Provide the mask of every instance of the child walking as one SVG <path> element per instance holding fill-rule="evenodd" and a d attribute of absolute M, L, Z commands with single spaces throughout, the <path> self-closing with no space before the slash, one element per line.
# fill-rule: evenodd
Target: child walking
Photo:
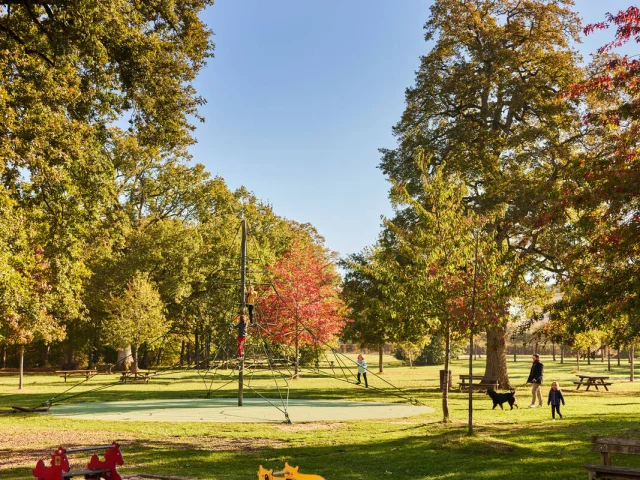
<path fill-rule="evenodd" d="M 360 354 L 357 358 L 356 364 L 358 365 L 357 382 L 358 385 L 361 384 L 361 374 L 364 379 L 366 389 L 367 387 L 368 389 L 367 370 L 367 364 L 362 354 Z"/>
<path fill-rule="evenodd" d="M 548 397 L 548 405 L 551 405 L 552 413 L 552 418 L 555 422 L 555 413 L 557 412 L 560 419 L 563 419 L 563 416 L 560 411 L 560 403 L 565 406 L 565 401 L 562 392 L 559 387 L 558 382 L 552 382 Z"/>

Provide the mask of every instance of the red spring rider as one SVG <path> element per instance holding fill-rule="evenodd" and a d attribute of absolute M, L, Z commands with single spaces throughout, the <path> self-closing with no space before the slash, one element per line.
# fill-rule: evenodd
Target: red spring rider
<path fill-rule="evenodd" d="M 107 470 L 109 471 L 104 476 L 105 479 L 110 480 L 122 480 L 122 478 L 115 467 L 124 465 L 123 458 L 118 442 L 113 442 L 111 448 L 107 448 L 105 452 L 105 457 L 104 461 L 100 461 L 99 456 L 93 454 L 87 467 L 90 469 Z"/>
<path fill-rule="evenodd" d="M 64 480 L 63 472 L 67 472 L 70 470 L 70 466 L 66 451 L 66 450 L 60 447 L 53 454 L 50 462 L 50 466 L 46 467 L 43 460 L 38 460 L 36 467 L 32 472 L 34 477 L 38 478 L 40 480 Z"/>

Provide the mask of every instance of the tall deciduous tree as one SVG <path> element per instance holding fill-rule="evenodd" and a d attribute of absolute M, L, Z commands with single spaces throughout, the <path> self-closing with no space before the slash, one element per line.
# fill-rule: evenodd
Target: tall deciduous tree
<path fill-rule="evenodd" d="M 562 91 L 582 79 L 577 56 L 570 43 L 579 35 L 579 21 L 570 8 L 572 0 L 535 0 L 516 2 L 509 0 L 436 0 L 431 8 L 431 16 L 425 27 L 427 41 L 434 41 L 432 50 L 422 58 L 414 86 L 406 91 L 406 110 L 394 130 L 399 145 L 393 150 L 383 150 L 381 168 L 388 177 L 404 184 L 411 196 L 421 191 L 421 171 L 429 174 L 432 167 L 443 166 L 463 179 L 469 189 L 470 204 L 476 211 L 493 219 L 490 228 L 499 250 L 508 249 L 515 257 L 503 259 L 509 267 L 508 278 L 520 278 L 524 268 L 532 270 L 542 267 L 555 271 L 558 261 L 540 246 L 554 239 L 546 235 L 545 222 L 535 223 L 538 211 L 556 198 L 565 164 L 571 157 L 578 125 L 575 105 L 557 100 Z M 487 374 L 499 374 L 501 382 L 508 384 L 503 326 L 487 329 L 488 342 L 498 349 L 487 361 Z M 427 169 L 416 168 L 416 156 L 422 150 L 428 161 Z M 522 295 L 517 281 L 505 299 L 514 300 Z M 529 265 L 523 264 L 516 253 L 527 253 L 530 259 Z"/>
<path fill-rule="evenodd" d="M 279 343 L 295 346 L 295 377 L 299 372 L 299 350 L 302 345 L 319 346 L 330 341 L 340 332 L 345 322 L 345 307 L 339 295 L 339 278 L 333 258 L 319 245 L 301 242 L 296 240 L 289 251 L 282 256 L 269 270 L 274 287 L 270 294 L 261 299 L 260 310 L 263 317 L 268 324 L 267 328 L 269 336 Z"/>
<path fill-rule="evenodd" d="M 191 83 L 212 53 L 211 33 L 197 16 L 211 1 L 136 2 L 128 0 L 110 0 L 103 2 L 5 2 L 0 9 L 0 181 L 33 224 L 37 240 L 50 267 L 50 314 L 70 328 L 82 323 L 86 314 L 82 300 L 84 284 L 90 276 L 87 256 L 102 239 L 95 239 L 103 221 L 118 221 L 119 211 L 111 209 L 114 196 L 118 194 L 116 176 L 121 137 L 127 137 L 156 156 L 188 157 L 186 149 L 193 141 L 190 121 L 203 101 L 195 92 Z M 127 133 L 115 126 L 115 122 L 124 118 L 130 121 Z"/>
<path fill-rule="evenodd" d="M 448 372 L 452 340 L 486 328 L 505 325 L 510 319 L 509 305 L 513 288 L 515 284 L 526 295 L 524 272 L 513 274 L 513 259 L 507 247 L 496 242 L 492 218 L 477 215 L 468 204 L 468 189 L 459 177 L 445 174 L 446 168 L 438 167 L 422 177 L 422 192 L 411 194 L 401 185 L 395 185 L 390 196 L 396 205 L 397 217 L 387 223 L 392 248 L 397 250 L 396 277 L 402 284 L 400 296 L 406 305 L 406 321 L 418 331 L 425 329 L 431 334 L 441 336 L 445 341 L 445 371 Z M 494 344 L 487 342 L 487 359 L 504 349 L 504 335 Z M 444 421 L 449 421 L 448 388 L 443 390 Z M 506 372 L 498 372 L 495 376 L 506 377 Z M 504 387 L 508 387 L 509 382 L 501 380 Z M 512 263 L 504 262 L 507 257 Z"/>
<path fill-rule="evenodd" d="M 419 332 L 409 329 L 401 329 L 405 324 L 399 321 L 399 314 L 394 308 L 395 279 L 389 273 L 380 245 L 361 253 L 351 255 L 340 263 L 345 272 L 341 295 L 349 309 L 349 320 L 343 331 L 343 339 L 355 341 L 362 345 L 378 347 L 379 351 L 379 372 L 383 373 L 383 358 L 382 354 L 384 344 L 392 341 L 419 342 L 422 338 Z"/>
<path fill-rule="evenodd" d="M 169 330 L 164 314 L 164 305 L 159 294 L 152 284 L 143 275 L 137 274 L 129 281 L 125 290 L 118 296 L 111 297 L 110 303 L 110 314 L 107 318 L 104 334 L 107 343 L 118 349 L 123 349 L 131 346 L 133 365 L 133 371 L 137 373 L 139 347 L 144 343 L 160 337 Z"/>

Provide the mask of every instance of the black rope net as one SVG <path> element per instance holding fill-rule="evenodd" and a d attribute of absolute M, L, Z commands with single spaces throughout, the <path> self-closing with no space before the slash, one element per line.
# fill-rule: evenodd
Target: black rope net
<path fill-rule="evenodd" d="M 177 378 L 183 379 L 186 372 L 194 372 L 202 380 L 207 398 L 214 398 L 214 394 L 234 383 L 238 384 L 241 368 L 243 375 L 242 386 L 281 412 L 287 422 L 292 423 L 289 416 L 290 382 L 294 378 L 296 363 L 298 372 L 326 377 L 358 387 L 371 389 L 385 395 L 395 396 L 416 405 L 425 405 L 373 371 L 367 371 L 381 386 L 374 385 L 362 386 L 357 380 L 357 366 L 355 361 L 321 338 L 311 327 L 300 321 L 298 331 L 284 332 L 285 337 L 305 331 L 313 339 L 314 345 L 322 350 L 322 357 L 312 366 L 302 365 L 295 357 L 295 348 L 291 345 L 271 340 L 270 327 L 277 326 L 278 319 L 264 318 L 258 304 L 254 308 L 254 323 L 249 324 L 243 362 L 238 358 L 236 336 L 231 328 L 237 319 L 237 305 L 230 301 L 227 317 L 224 323 L 227 327 L 217 334 L 217 343 L 212 346 L 203 341 L 195 351 L 195 363 L 185 365 L 181 363 L 162 368 L 155 368 L 154 377 Z M 73 392 L 79 387 L 89 385 L 94 377 L 88 377 L 35 407 L 12 407 L 21 411 L 43 411 L 55 405 L 78 397 L 90 395 L 122 384 L 123 376 L 120 380 L 104 383 L 87 390 Z M 254 258 L 249 257 L 249 261 L 262 262 L 261 268 L 251 272 L 253 279 L 250 283 L 272 289 L 280 300 L 286 305 L 269 274 L 267 266 L 260 257 Z M 176 350 L 166 341 L 172 336 L 176 336 L 176 331 L 170 331 L 147 343 L 151 346 L 161 341 L 162 349 L 168 348 L 176 356 Z M 219 287 L 227 289 L 237 286 L 235 279 L 227 279 Z M 228 263 L 223 262 L 220 272 L 233 269 Z M 277 399 L 270 394 L 274 389 L 277 393 Z M 175 377 L 177 372 L 184 376 Z"/>

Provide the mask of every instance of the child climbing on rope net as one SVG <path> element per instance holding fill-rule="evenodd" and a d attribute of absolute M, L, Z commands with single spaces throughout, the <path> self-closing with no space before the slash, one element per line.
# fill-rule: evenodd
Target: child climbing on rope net
<path fill-rule="evenodd" d="M 247 324 L 245 320 L 243 315 L 240 315 L 238 323 L 233 326 L 233 328 L 238 330 L 237 341 L 237 350 L 238 358 L 240 359 L 244 358 L 244 345 L 246 340 L 247 332 Z"/>
<path fill-rule="evenodd" d="M 255 303 L 257 294 L 253 286 L 249 285 L 248 289 L 245 290 L 246 299 L 246 303 L 248 310 L 250 323 L 254 325 L 254 315 L 253 317 L 254 307 Z"/>

